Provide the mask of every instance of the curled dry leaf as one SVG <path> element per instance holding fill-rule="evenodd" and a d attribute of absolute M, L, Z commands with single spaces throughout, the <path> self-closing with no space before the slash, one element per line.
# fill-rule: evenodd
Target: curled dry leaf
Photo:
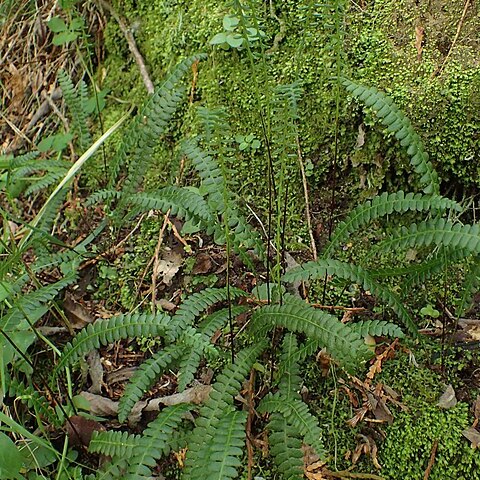
<path fill-rule="evenodd" d="M 471 443 L 471 447 L 474 449 L 478 448 L 480 445 L 480 431 L 473 427 L 470 427 L 462 432 L 462 435 L 468 439 Z"/>
<path fill-rule="evenodd" d="M 88 447 L 89 444 L 94 431 L 106 431 L 105 427 L 97 421 L 90 419 L 88 419 L 82 416 L 75 415 L 75 416 L 70 417 L 66 424 L 66 430 L 70 446 L 79 447 Z"/>

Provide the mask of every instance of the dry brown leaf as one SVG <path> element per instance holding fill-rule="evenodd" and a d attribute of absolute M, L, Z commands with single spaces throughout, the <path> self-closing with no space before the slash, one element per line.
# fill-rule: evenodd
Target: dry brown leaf
<path fill-rule="evenodd" d="M 76 415 L 69 418 L 69 419 L 66 423 L 66 430 L 69 441 L 69 445 L 78 447 L 83 446 L 88 447 L 89 444 L 94 431 L 106 431 L 105 427 L 97 421 Z"/>
<path fill-rule="evenodd" d="M 367 378 L 366 383 L 369 384 L 376 374 L 382 372 L 382 363 L 388 358 L 392 358 L 395 349 L 398 343 L 398 339 L 395 339 L 381 354 L 377 356 L 374 362 L 370 368 L 367 374 Z"/>
<path fill-rule="evenodd" d="M 212 270 L 213 264 L 210 255 L 207 253 L 202 252 L 196 255 L 196 261 L 191 274 L 204 274 L 208 273 Z"/>
<path fill-rule="evenodd" d="M 439 399 L 437 406 L 444 409 L 447 409 L 455 407 L 458 402 L 456 398 L 455 392 L 452 386 L 453 385 L 448 384 L 444 392 Z"/>
<path fill-rule="evenodd" d="M 471 447 L 474 449 L 478 448 L 480 445 L 480 431 L 473 427 L 470 427 L 462 432 L 462 435 L 468 439 L 471 443 Z"/>
<path fill-rule="evenodd" d="M 63 307 L 66 315 L 71 324 L 74 329 L 80 329 L 93 322 L 95 319 L 85 307 L 74 299 L 71 295 L 66 294 L 63 304 Z"/>
<path fill-rule="evenodd" d="M 97 350 L 92 350 L 87 356 L 86 360 L 88 367 L 88 371 L 91 381 L 91 387 L 89 388 L 89 392 L 99 394 L 97 393 L 101 393 L 102 387 L 104 383 L 103 378 L 104 373 L 100 355 Z"/>
<path fill-rule="evenodd" d="M 166 250 L 163 255 L 161 260 L 158 263 L 156 267 L 155 273 L 157 277 L 161 277 L 163 283 L 168 286 L 171 285 L 173 279 L 176 274 L 180 268 L 182 264 L 183 260 L 181 255 L 171 250 Z"/>

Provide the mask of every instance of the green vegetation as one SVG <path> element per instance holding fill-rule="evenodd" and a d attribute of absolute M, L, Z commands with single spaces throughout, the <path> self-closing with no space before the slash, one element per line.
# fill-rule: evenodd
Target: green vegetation
<path fill-rule="evenodd" d="M 415 3 L 383 1 L 364 7 L 341 0 L 328 4 L 289 2 L 248 2 L 123 2 L 115 5 L 134 27 L 134 14 L 141 18 L 136 37 L 158 86 L 138 107 L 112 106 L 107 91 L 138 105 L 144 95 L 121 33 L 111 21 L 106 30 L 106 78 L 95 85 L 92 59 L 82 56 L 91 49 L 82 10 L 68 0 L 49 22 L 52 46 L 75 49 L 93 84 L 59 70 L 58 77 L 64 100 L 63 125 L 38 142 L 38 149 L 0 157 L 2 231 L 0 256 L 0 477 L 16 479 L 141 479 L 172 472 L 184 479 L 227 479 L 259 475 L 293 480 L 316 473 L 328 477 L 335 469 L 355 469 L 388 479 L 479 479 L 480 456 L 462 434 L 478 421 L 477 386 L 467 385 L 465 372 L 478 381 L 478 355 L 452 349 L 460 317 L 478 307 L 480 228 L 475 212 L 457 192 L 478 188 L 477 166 L 467 158 L 478 153 L 478 143 L 470 139 L 478 122 L 468 119 L 479 65 L 462 58 L 473 47 L 466 39 L 458 55 L 437 56 L 429 38 L 424 50 L 423 24 L 428 25 L 427 10 L 417 7 L 401 17 Z M 455 122 L 420 130 L 433 118 L 439 89 L 447 95 L 458 87 L 459 110 Z M 118 362 L 122 351 L 138 355 L 121 391 L 103 378 L 104 368 Z M 330 199 L 319 213 L 325 231 L 314 237 L 310 208 L 324 198 Z M 102 304 L 96 319 L 63 293 L 79 291 L 89 305 Z M 463 396 L 455 405 L 436 405 L 448 382 Z M 414 86 L 426 95 L 424 104 L 409 108 Z M 217 266 L 209 266 L 202 248 L 217 254 Z M 441 320 L 441 342 L 424 340 L 424 333 L 436 334 Z M 298 245 L 304 259 L 297 263 L 287 250 Z M 348 189 L 355 194 L 339 211 L 340 198 Z M 393 26 L 404 25 L 399 39 L 388 33 Z M 417 25 L 416 44 L 411 42 L 411 25 Z M 371 457 L 357 460 L 361 449 Z M 425 284 L 431 291 L 415 295 Z M 465 16 L 465 29 L 474 28 Z M 163 267 L 163 286 L 157 285 Z"/>

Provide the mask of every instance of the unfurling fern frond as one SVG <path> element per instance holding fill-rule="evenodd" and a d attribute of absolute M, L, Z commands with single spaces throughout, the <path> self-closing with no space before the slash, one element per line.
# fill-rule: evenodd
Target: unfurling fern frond
<path fill-rule="evenodd" d="M 439 194 L 439 185 L 438 176 L 424 148 L 423 143 L 419 136 L 415 131 L 410 121 L 400 109 L 394 104 L 393 100 L 383 93 L 379 91 L 374 87 L 370 88 L 363 86 L 346 79 L 342 79 L 342 83 L 353 96 L 364 103 L 367 107 L 371 107 L 376 113 L 386 127 L 388 131 L 394 133 L 395 137 L 399 140 L 401 145 L 406 148 L 412 165 L 416 173 L 420 175 L 419 182 L 426 194 Z"/>
<path fill-rule="evenodd" d="M 166 368 L 182 354 L 183 350 L 180 345 L 171 345 L 155 353 L 148 359 L 144 361 L 134 373 L 126 387 L 118 405 L 118 420 L 122 423 L 126 420 L 131 410 L 137 401 L 141 399 L 142 397 L 155 382 L 164 372 Z"/>
<path fill-rule="evenodd" d="M 128 432 L 114 431 L 108 431 L 104 432 L 94 431 L 88 447 L 89 452 L 93 453 L 97 453 L 112 457 L 125 458 L 131 457 L 133 450 L 138 446 L 140 435 L 129 434 Z M 113 458 L 111 462 L 115 462 L 115 458 Z"/>
<path fill-rule="evenodd" d="M 86 89 L 86 84 L 81 80 L 76 89 L 71 79 L 65 71 L 61 70 L 58 74 L 58 78 L 65 102 L 70 112 L 72 120 L 72 129 L 77 136 L 78 144 L 82 152 L 87 150 L 90 147 L 92 140 L 87 123 L 88 115 L 86 111 L 86 104 L 87 100 Z"/>
<path fill-rule="evenodd" d="M 408 211 L 423 211 L 427 210 L 438 211 L 443 211 L 449 209 L 453 209 L 457 211 L 461 211 L 461 206 L 455 201 L 436 195 L 430 196 L 400 191 L 392 194 L 384 193 L 356 207 L 336 228 L 328 244 L 325 248 L 322 257 L 327 258 L 331 255 L 334 249 L 352 233 L 360 229 L 377 218 L 395 213 L 404 213 Z"/>
<path fill-rule="evenodd" d="M 392 292 L 389 288 L 375 281 L 368 271 L 358 266 L 330 259 L 309 262 L 294 268 L 285 274 L 283 278 L 286 281 L 291 282 L 322 278 L 326 275 L 334 275 L 344 279 L 352 281 L 359 284 L 366 290 L 368 290 L 388 305 L 397 315 L 412 334 L 416 335 L 417 329 L 411 317 L 396 294 Z"/>
<path fill-rule="evenodd" d="M 215 435 L 212 439 L 209 448 L 208 455 L 211 460 L 208 470 L 204 471 L 202 478 L 206 480 L 227 480 L 235 478 L 238 474 L 237 468 L 242 465 L 241 458 L 243 456 L 245 448 L 245 426 L 247 418 L 247 412 L 232 411 L 222 417 L 218 423 Z"/>
<path fill-rule="evenodd" d="M 178 84 L 182 78 L 195 62 L 207 57 L 203 54 L 198 54 L 187 58 L 177 65 L 160 87 L 156 88 L 123 136 L 123 142 L 112 162 L 111 175 L 108 188 L 113 189 L 121 168 L 129 161 L 129 167 L 123 190 L 127 198 L 136 191 L 141 182 L 150 163 L 153 150 L 161 136 L 165 132 L 172 117 L 178 106 L 184 97 L 184 88 Z"/>
<path fill-rule="evenodd" d="M 234 411 L 233 402 L 234 398 L 238 393 L 245 378 L 256 359 L 266 347 L 266 342 L 260 342 L 254 346 L 245 349 L 238 353 L 234 363 L 227 366 L 217 378 L 209 397 L 200 410 L 195 427 L 189 439 L 189 448 L 186 459 L 186 475 L 192 479 L 203 479 L 205 472 L 209 470 L 214 457 L 214 452 L 210 452 L 209 447 L 218 434 L 219 426 L 223 417 Z"/>
<path fill-rule="evenodd" d="M 393 232 L 390 239 L 384 241 L 378 246 L 379 250 L 435 245 L 457 249 L 465 250 L 475 255 L 480 254 L 480 224 L 464 225 L 457 223 L 453 223 L 441 218 L 422 222 L 398 229 Z"/>
<path fill-rule="evenodd" d="M 388 336 L 394 338 L 404 338 L 404 334 L 402 330 L 396 325 L 389 322 L 378 320 L 363 320 L 358 322 L 352 323 L 349 324 L 351 329 L 355 332 L 362 338 L 366 337 L 367 335 L 374 336 Z"/>
<path fill-rule="evenodd" d="M 169 330 L 169 323 L 170 317 L 162 313 L 153 314 L 139 313 L 132 314 L 123 314 L 106 319 L 99 320 L 89 325 L 78 333 L 71 342 L 66 345 L 64 349 L 60 360 L 53 373 L 55 378 L 59 371 L 67 366 L 71 365 L 92 350 L 116 341 L 122 339 L 151 335 L 156 336 L 165 336 Z"/>
<path fill-rule="evenodd" d="M 281 305 L 268 305 L 257 310 L 252 317 L 253 329 L 269 330 L 277 326 L 283 326 L 289 330 L 305 334 L 312 339 L 316 339 L 341 365 L 348 369 L 353 369 L 357 367 L 370 355 L 364 344 L 363 340 L 346 325 L 342 323 L 335 317 L 327 313 L 316 310 L 308 305 L 288 304 Z"/>

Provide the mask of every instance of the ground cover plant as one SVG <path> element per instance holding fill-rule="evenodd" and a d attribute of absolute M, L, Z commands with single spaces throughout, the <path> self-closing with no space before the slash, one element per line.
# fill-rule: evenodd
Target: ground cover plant
<path fill-rule="evenodd" d="M 388 95 L 338 74 L 332 81 L 338 98 L 346 94 L 366 107 L 405 150 L 418 190 L 385 192 L 360 203 L 335 224 L 332 219 L 328 239 L 318 253 L 312 240 L 312 261 L 296 262 L 287 251 L 293 158 L 298 161 L 298 170 L 304 171 L 299 144 L 300 105 L 305 89 L 301 79 L 256 90 L 256 101 L 264 132 L 258 139 L 233 131 L 226 108 L 203 106 L 185 111 L 207 55 L 200 53 L 178 62 L 130 120 L 127 114 L 94 142 L 89 128 L 86 83 L 75 84 L 66 73 L 59 73 L 59 81 L 72 122 L 70 130 L 44 143 L 45 150 L 59 152 L 57 160 L 35 159 L 42 151 L 2 157 L 4 203 L 1 276 L 2 391 L 5 409 L 0 414 L 4 459 L 0 468 L 4 478 L 150 478 L 156 475 L 187 478 L 252 478 L 253 472 L 286 478 L 333 478 L 357 473 L 332 471 L 332 453 L 321 414 L 314 414 L 303 388 L 302 368 L 319 350 L 327 371 L 340 368 L 366 399 L 354 424 L 394 396 L 372 381 L 404 336 L 418 343 L 423 326 L 409 304 L 411 291 L 437 275 L 446 275 L 457 265 L 463 274 L 449 312 L 453 320 L 462 318 L 473 303 L 479 284 L 480 226 L 462 203 L 441 195 L 440 181 L 419 134 Z M 60 292 L 82 288 L 86 269 L 102 262 L 104 279 L 111 279 L 113 293 L 118 276 L 111 265 L 125 242 L 152 211 L 159 217 L 153 267 L 149 307 L 139 300 L 130 311 L 95 320 L 60 298 Z M 157 299 L 159 271 L 168 287 L 181 265 L 163 252 L 191 251 L 194 237 L 218 246 L 222 256 L 223 286 L 185 289 L 174 302 Z M 212 39 L 212 45 L 243 51 L 252 63 L 252 77 L 262 78 L 262 68 L 255 67 L 256 49 L 263 50 L 264 34 L 254 9 L 235 1 L 220 34 Z M 80 219 L 62 209 L 77 187 L 75 175 L 97 154 L 98 158 L 106 141 L 109 148 L 103 186 L 84 198 L 81 213 L 94 224 L 73 243 L 65 225 L 74 226 Z M 103 384 L 98 351 L 128 347 L 127 338 L 150 350 L 130 373 L 118 402 L 100 394 L 110 386 Z M 264 221 L 244 204 L 234 162 L 239 152 L 255 153 L 265 150 L 265 174 L 268 210 Z M 148 182 L 159 141 L 174 142 L 178 160 L 172 163 L 173 182 L 159 187 Z M 350 289 L 375 299 L 383 307 L 382 315 L 360 320 L 335 316 L 336 308 L 352 313 L 351 305 L 341 303 Z M 438 444 L 437 471 L 433 460 L 417 469 L 405 469 L 405 475 L 438 475 L 454 456 L 433 433 L 428 439 Z M 374 235 L 368 251 L 345 259 L 344 245 L 368 228 Z M 447 472 L 460 478 L 475 478 L 479 460 L 476 452 L 461 458 L 459 469 Z M 40 192 L 45 202 L 32 218 L 22 217 L 21 202 Z M 171 138 L 171 126 L 181 118 L 193 127 L 181 139 Z M 149 393 L 165 380 L 170 393 L 157 398 Z M 78 155 L 71 164 L 60 154 L 69 144 Z M 362 445 L 376 467 L 375 441 Z M 371 267 L 385 253 L 393 255 L 394 263 Z M 456 435 L 469 424 L 464 403 Z M 93 392 L 76 388 L 88 374 Z M 437 410 L 426 402 L 422 422 Z M 475 446 L 476 423 L 465 431 Z M 164 248 L 166 230 L 176 243 Z M 387 476 L 396 474 L 387 459 L 384 463 Z M 180 472 L 172 465 L 170 453 L 175 452 Z M 201 374 L 210 368 L 213 379 L 203 380 Z M 430 306 L 423 313 L 433 318 L 436 310 Z M 245 217 L 250 210 L 259 227 Z M 381 472 L 368 474 L 362 478 L 380 478 Z M 108 143 L 119 128 L 117 144 Z M 90 292 L 99 282 L 90 276 Z M 372 348 L 372 340 L 389 343 Z M 407 443 L 392 427 L 392 436 Z M 368 370 L 366 381 L 354 380 Z M 405 456 L 414 459 L 405 444 Z"/>

